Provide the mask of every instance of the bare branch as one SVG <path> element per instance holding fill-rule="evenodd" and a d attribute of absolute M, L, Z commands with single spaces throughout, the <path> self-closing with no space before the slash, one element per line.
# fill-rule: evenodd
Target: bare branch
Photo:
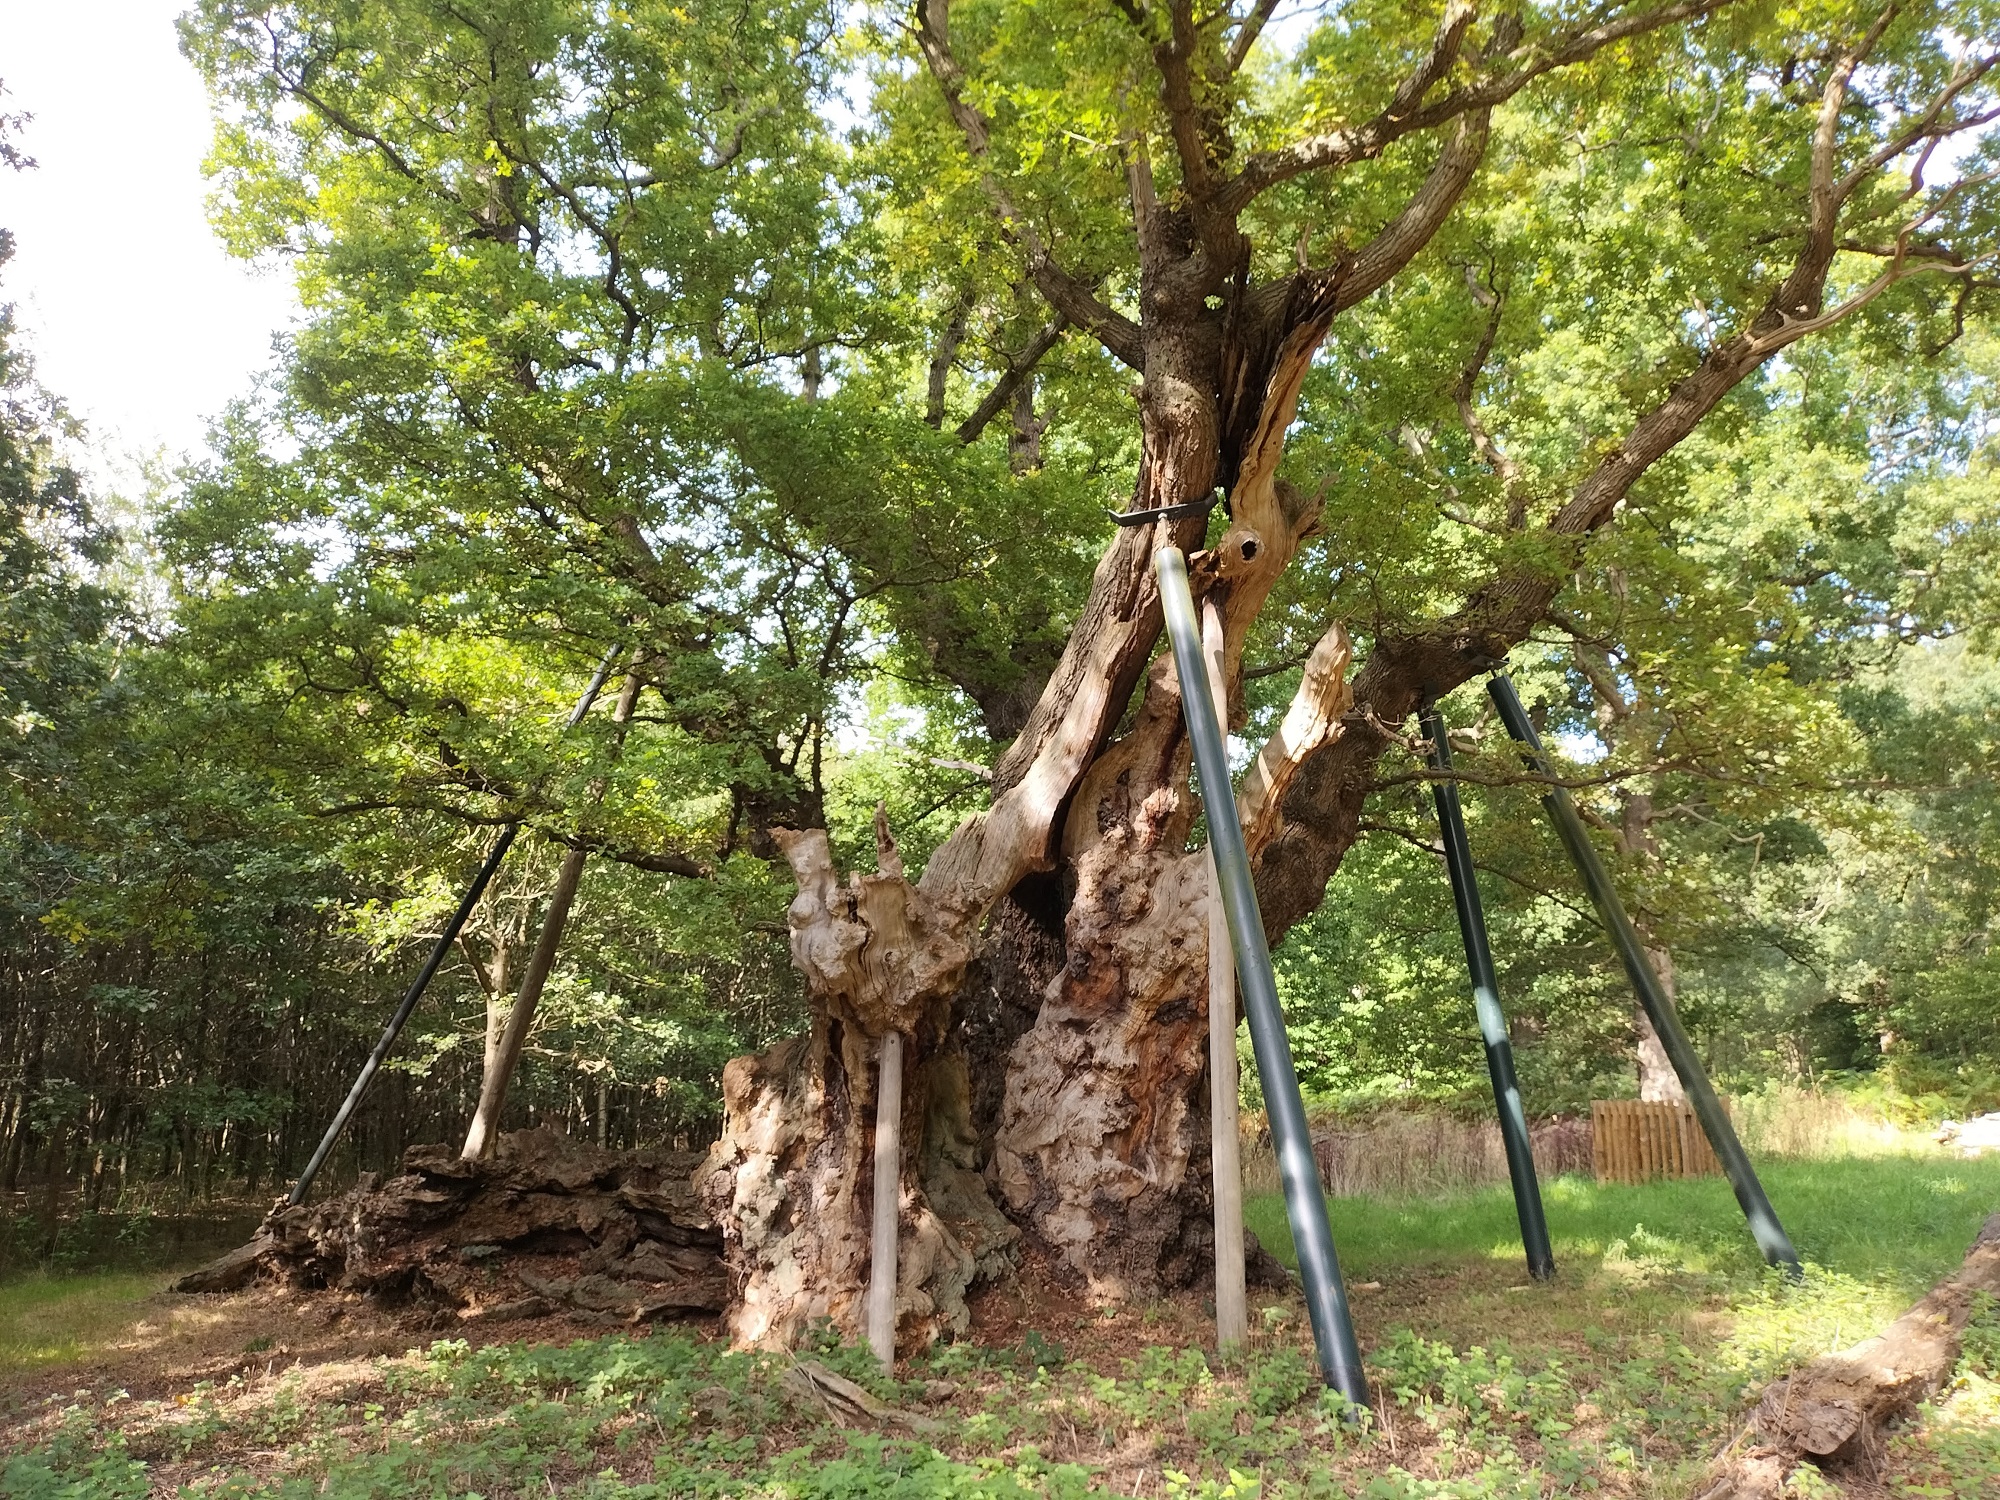
<path fill-rule="evenodd" d="M 1909 151 L 1920 139 L 1926 142 L 1923 157 L 1913 175 L 1912 192 L 1920 191 L 1922 170 L 1936 141 L 1988 123 L 1997 116 L 1993 111 L 1963 120 L 1953 121 L 1939 128 L 1940 119 L 1953 102 L 2000 65 L 2000 53 L 1963 65 L 1917 117 L 1898 130 L 1892 132 L 1884 144 L 1848 172 L 1838 188 L 1841 199 L 1849 197 L 1868 176 Z"/>
<path fill-rule="evenodd" d="M 553 842 L 636 868 L 697 879 L 710 878 L 713 872 L 698 861 L 677 853 L 640 850 L 615 844 L 605 837 L 539 827 L 538 832 Z"/>
<path fill-rule="evenodd" d="M 940 338 L 938 349 L 929 363 L 925 421 L 933 428 L 941 428 L 945 414 L 948 379 L 958 350 L 964 339 L 974 298 L 969 286 L 955 300 L 951 316 Z"/>
<path fill-rule="evenodd" d="M 1256 0 L 1254 7 L 1240 22 L 1226 58 L 1226 71 L 1232 76 L 1241 69 L 1255 43 L 1281 0 Z"/>

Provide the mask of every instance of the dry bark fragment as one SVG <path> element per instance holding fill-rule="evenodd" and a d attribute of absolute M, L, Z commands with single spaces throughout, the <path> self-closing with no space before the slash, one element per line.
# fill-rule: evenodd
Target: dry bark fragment
<path fill-rule="evenodd" d="M 1748 1426 L 1713 1469 L 1699 1500 L 1777 1500 L 1793 1471 L 1808 1462 L 1836 1474 L 1846 1471 L 1870 1473 L 1878 1468 L 1888 1429 L 1933 1395 L 1949 1380 L 1961 1352 L 1964 1329 L 1977 1293 L 2000 1295 L 2000 1213 L 1987 1218 L 1960 1268 L 1936 1286 L 1880 1336 L 1814 1362 L 1766 1390 Z"/>
<path fill-rule="evenodd" d="M 232 1291 L 259 1279 L 369 1294 L 391 1301 L 417 1300 L 483 1319 L 526 1316 L 536 1302 L 638 1319 L 672 1312 L 719 1312 L 729 1296 L 718 1230 L 700 1209 L 688 1180 L 699 1158 L 687 1153 L 612 1153 L 547 1130 L 504 1135 L 490 1159 L 471 1163 L 444 1146 L 415 1147 L 405 1155 L 403 1173 L 385 1182 L 368 1173 L 346 1194 L 316 1204 L 276 1207 L 250 1243 L 181 1279 L 176 1291 Z"/>

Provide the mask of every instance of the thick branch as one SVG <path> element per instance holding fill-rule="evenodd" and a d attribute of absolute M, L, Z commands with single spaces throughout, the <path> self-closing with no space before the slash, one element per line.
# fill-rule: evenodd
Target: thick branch
<path fill-rule="evenodd" d="M 641 850 L 619 845 L 602 836 L 540 827 L 543 836 L 570 849 L 649 871 L 699 879 L 710 878 L 713 872 L 700 862 L 678 853 Z"/>
<path fill-rule="evenodd" d="M 1659 8 L 1609 21 L 1545 47 L 1528 43 L 1509 55 L 1520 64 L 1511 71 L 1455 90 L 1427 107 L 1419 103 L 1455 62 L 1474 12 L 1473 6 L 1448 5 L 1431 50 L 1385 109 L 1366 122 L 1251 155 L 1240 173 L 1220 187 L 1214 199 L 1219 212 L 1234 216 L 1271 187 L 1312 171 L 1348 166 L 1375 157 L 1400 138 L 1437 126 L 1460 115 L 1501 104 L 1542 75 L 1587 59 L 1605 47 L 1635 35 L 1709 13 L 1728 4 L 1730 0 L 1679 0 Z"/>
<path fill-rule="evenodd" d="M 950 0 L 918 0 L 914 10 L 917 42 L 974 162 L 980 167 L 982 183 L 994 206 L 1004 236 L 1024 251 L 1030 276 L 1045 299 L 1075 325 L 1093 334 L 1115 358 L 1135 369 L 1143 369 L 1143 348 L 1138 324 L 1097 300 L 1088 283 L 1059 266 L 1035 227 L 1020 214 L 1007 191 L 990 167 L 990 124 L 964 97 L 965 74 L 950 50 L 948 25 Z"/>
<path fill-rule="evenodd" d="M 997 415 L 1008 408 L 1015 395 L 1043 357 L 1053 349 L 1069 326 L 1069 320 L 1059 312 L 1037 334 L 1027 347 L 1012 359 L 999 379 L 971 414 L 955 430 L 961 443 L 972 443 Z"/>
<path fill-rule="evenodd" d="M 1437 233 L 1476 173 L 1488 141 L 1490 112 L 1483 108 L 1465 115 L 1423 183 L 1395 219 L 1359 250 L 1341 272 L 1336 312 L 1354 306 L 1392 279 Z"/>
<path fill-rule="evenodd" d="M 1967 266 L 1898 262 L 1835 308 L 1820 311 L 1837 243 L 1836 222 L 1848 192 L 1833 169 L 1833 128 L 1855 68 L 1881 34 L 1882 20 L 1840 61 L 1825 86 L 1815 130 L 1811 193 L 1799 258 L 1758 315 L 1737 335 L 1718 344 L 1585 477 L 1545 527 L 1558 561 L 1513 566 L 1477 588 L 1454 614 L 1419 630 L 1382 636 L 1353 684 L 1356 709 L 1343 732 L 1302 767 L 1284 807 L 1284 828 L 1266 851 L 1258 875 L 1268 927 L 1278 934 L 1322 899 L 1326 880 L 1357 832 L 1361 806 L 1373 785 L 1372 766 L 1426 693 L 1440 694 L 1471 678 L 1520 640 L 1544 614 L 1564 580 L 1563 560 L 1590 534 L 1608 522 L 1637 479 L 1690 433 L 1733 389 L 1779 350 L 1860 310 L 1898 281 L 1927 271 L 1965 274 Z"/>

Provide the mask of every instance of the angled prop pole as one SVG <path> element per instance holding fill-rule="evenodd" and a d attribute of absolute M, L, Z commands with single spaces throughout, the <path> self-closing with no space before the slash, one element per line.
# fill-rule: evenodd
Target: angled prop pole
<path fill-rule="evenodd" d="M 1236 963 L 1238 981 L 1266 1103 L 1309 1316 L 1324 1379 L 1359 1407 L 1369 1404 L 1369 1392 L 1342 1279 L 1253 882 L 1247 850 L 1234 803 L 1223 728 L 1209 688 L 1200 634 L 1183 555 L 1177 548 L 1163 547 L 1154 554 L 1166 626 L 1174 655 L 1189 736 L 1203 789 L 1211 852 Z"/>
<path fill-rule="evenodd" d="M 291 1206 L 301 1203 L 387 1057 L 416 1006 L 478 904 L 518 834 L 519 824 L 505 826 L 412 984 L 406 992 L 315 1151 L 288 1196 Z M 618 649 L 615 645 L 607 654 L 566 722 L 565 729 L 573 728 L 585 717 L 607 679 Z"/>
<path fill-rule="evenodd" d="M 1765 1261 L 1783 1268 L 1794 1280 L 1802 1274 L 1799 1259 L 1670 1000 L 1645 954 L 1642 943 L 1566 789 L 1551 782 L 1542 800 L 1617 950 L 1639 1000 L 1659 1038 L 1733 1190 Z M 1522 747 L 1523 758 L 1539 775 L 1554 777 L 1533 726 L 1508 678 L 1496 672 L 1488 681 L 1489 692 L 1511 737 Z"/>
<path fill-rule="evenodd" d="M 1456 910 L 1472 986 L 1476 1013 L 1496 1103 L 1528 1268 L 1534 1279 L 1547 1280 L 1556 1272 L 1506 1020 L 1501 1006 L 1484 917 L 1456 785 L 1446 778 L 1431 783 Z M 1448 772 L 1452 763 L 1444 725 L 1434 703 L 1423 708 L 1420 724 L 1430 745 L 1429 758 L 1433 770 Z"/>

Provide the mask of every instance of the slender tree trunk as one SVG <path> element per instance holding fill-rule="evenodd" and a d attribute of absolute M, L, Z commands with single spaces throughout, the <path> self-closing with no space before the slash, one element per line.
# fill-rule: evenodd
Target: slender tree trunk
<path fill-rule="evenodd" d="M 1636 1075 L 1642 1101 L 1685 1104 L 1685 1091 L 1643 1006 L 1633 1005 Z M 1657 866 L 1661 852 L 1653 829 L 1657 814 L 1652 796 L 1635 790 L 1624 795 L 1617 834 L 1620 852 L 1634 865 L 1644 870 Z M 1676 970 L 1669 948 L 1658 935 L 1655 922 L 1642 912 L 1635 921 L 1647 955 L 1670 1002 L 1677 998 Z M 1624 722 L 1628 708 L 1617 716 Z"/>
<path fill-rule="evenodd" d="M 531 1029 L 542 990 L 554 966 L 587 857 L 583 850 L 569 849 L 563 855 L 536 946 L 523 973 L 521 985 L 482 1077 L 481 1092 L 462 1152 L 465 1160 L 479 1160 L 489 1155 L 496 1141 L 506 1093 Z"/>
<path fill-rule="evenodd" d="M 531 1029 L 542 990 L 554 966 L 587 857 L 582 849 L 568 849 L 564 853 L 536 947 L 523 973 L 521 984 L 496 1047 L 490 1051 L 482 1078 L 481 1092 L 462 1152 L 464 1159 L 476 1161 L 489 1155 L 497 1139 L 505 1095 Z M 613 714 L 613 724 L 621 726 L 630 721 L 642 683 L 636 673 L 628 673 Z M 593 802 L 602 792 L 601 784 L 593 789 Z"/>

